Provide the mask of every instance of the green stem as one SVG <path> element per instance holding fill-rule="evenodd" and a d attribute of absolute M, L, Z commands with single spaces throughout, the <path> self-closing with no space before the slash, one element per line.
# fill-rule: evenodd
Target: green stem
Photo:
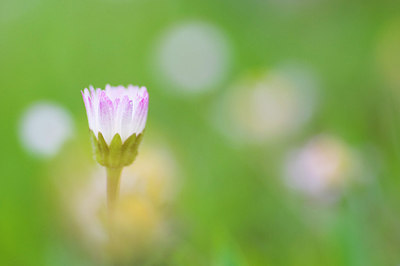
<path fill-rule="evenodd" d="M 111 220 L 111 218 L 115 210 L 115 206 L 118 198 L 119 192 L 121 174 L 122 168 L 113 168 L 107 167 L 107 202 L 108 214 Z"/>
<path fill-rule="evenodd" d="M 120 184 L 121 174 L 122 168 L 115 168 L 107 167 L 107 196 L 108 222 L 109 244 L 111 259 L 113 262 L 114 258 L 115 249 L 117 248 L 117 244 L 115 228 L 115 210 L 120 188 Z"/>

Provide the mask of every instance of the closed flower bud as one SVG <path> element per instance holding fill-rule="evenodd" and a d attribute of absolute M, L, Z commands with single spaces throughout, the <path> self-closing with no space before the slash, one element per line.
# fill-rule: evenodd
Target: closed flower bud
<path fill-rule="evenodd" d="M 142 138 L 147 118 L 149 96 L 146 88 L 129 85 L 127 88 L 121 86 L 113 87 L 107 84 L 105 90 L 91 88 L 83 90 L 82 94 L 87 114 L 96 160 L 102 165 L 111 168 L 119 168 L 131 164 L 134 160 L 137 154 L 138 147 Z"/>

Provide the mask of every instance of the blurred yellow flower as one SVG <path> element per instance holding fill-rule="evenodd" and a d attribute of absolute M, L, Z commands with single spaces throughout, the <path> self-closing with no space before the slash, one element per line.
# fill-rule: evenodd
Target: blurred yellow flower
<path fill-rule="evenodd" d="M 168 225 L 169 221 L 165 211 L 170 207 L 177 189 L 178 168 L 176 160 L 169 149 L 164 147 L 146 147 L 141 150 L 141 154 L 132 166 L 126 167 L 122 173 L 121 194 L 115 208 L 115 227 L 116 245 L 113 249 L 116 256 L 123 261 L 133 261 L 145 255 L 148 251 L 169 241 L 168 234 L 170 229 Z M 105 186 L 106 178 L 105 174 L 100 168 L 96 167 L 92 176 L 87 180 L 86 185 L 76 185 L 62 186 L 66 199 L 64 200 L 76 226 L 76 233 L 80 237 L 94 257 L 98 257 L 107 248 L 108 242 L 107 230 Z"/>

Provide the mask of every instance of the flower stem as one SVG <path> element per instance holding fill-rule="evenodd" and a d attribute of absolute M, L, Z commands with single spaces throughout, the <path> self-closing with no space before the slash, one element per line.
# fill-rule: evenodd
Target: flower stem
<path fill-rule="evenodd" d="M 111 218 L 114 214 L 116 202 L 118 198 L 119 192 L 121 174 L 122 168 L 113 168 L 107 167 L 107 204 L 109 219 L 113 219 Z"/>
<path fill-rule="evenodd" d="M 108 220 L 109 222 L 110 238 L 112 234 L 113 236 L 113 231 L 114 217 L 115 209 L 118 198 L 120 188 L 120 184 L 121 174 L 122 168 L 114 168 L 108 167 L 106 168 L 107 172 L 107 198 Z"/>
<path fill-rule="evenodd" d="M 114 256 L 117 246 L 117 242 L 115 228 L 115 210 L 120 188 L 120 184 L 121 174 L 122 168 L 116 168 L 106 167 L 107 173 L 107 210 L 108 222 L 109 244 L 109 249 L 112 261 L 114 260 Z"/>

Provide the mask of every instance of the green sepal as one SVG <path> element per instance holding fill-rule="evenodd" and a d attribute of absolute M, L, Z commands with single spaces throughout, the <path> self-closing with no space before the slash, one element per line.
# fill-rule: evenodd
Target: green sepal
<path fill-rule="evenodd" d="M 138 153 L 138 147 L 142 139 L 143 135 L 143 133 L 136 136 L 136 134 L 132 134 L 124 143 L 122 149 L 123 153 L 122 162 L 125 165 L 130 165 L 135 159 Z"/>
<path fill-rule="evenodd" d="M 133 133 L 127 140 L 122 143 L 121 135 L 115 134 L 109 146 L 107 144 L 101 132 L 99 132 L 97 138 L 92 130 L 90 133 L 91 138 L 96 161 L 100 164 L 107 167 L 114 168 L 118 168 L 132 164 L 136 157 L 138 153 L 138 148 L 141 141 L 143 137 L 143 132 L 137 136 Z"/>
<path fill-rule="evenodd" d="M 108 158 L 109 154 L 109 149 L 107 144 L 102 134 L 102 133 L 99 132 L 98 135 L 98 142 L 100 157 L 101 162 L 98 162 L 103 165 L 107 165 Z"/>
<path fill-rule="evenodd" d="M 107 162 L 108 152 L 108 147 L 101 133 L 98 134 L 98 137 L 96 137 L 93 131 L 90 131 L 90 134 L 93 148 L 96 161 L 100 164 L 105 166 Z"/>
<path fill-rule="evenodd" d="M 122 142 L 121 138 L 119 134 L 116 134 L 113 138 L 111 142 L 109 147 L 108 166 L 113 168 L 122 166 L 121 165 L 122 149 Z"/>

